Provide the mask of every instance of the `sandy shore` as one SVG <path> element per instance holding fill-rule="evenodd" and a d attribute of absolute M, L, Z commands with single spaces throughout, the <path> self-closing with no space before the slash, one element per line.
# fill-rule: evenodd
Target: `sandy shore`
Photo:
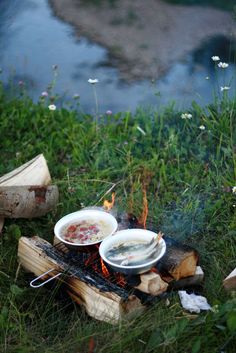
<path fill-rule="evenodd" d="M 186 56 L 201 45 L 208 38 L 219 35 L 236 38 L 236 25 L 230 13 L 208 7 L 171 5 L 160 0 L 119 0 L 114 8 L 104 1 L 103 5 L 98 6 L 84 5 L 86 2 L 78 0 L 49 0 L 56 16 L 73 25 L 78 36 L 85 36 L 91 40 L 102 45 L 109 50 L 116 65 L 120 70 L 122 78 L 128 80 L 144 78 L 157 79 L 167 71 L 174 62 L 183 60 Z M 212 53 L 213 56 L 219 53 Z"/>

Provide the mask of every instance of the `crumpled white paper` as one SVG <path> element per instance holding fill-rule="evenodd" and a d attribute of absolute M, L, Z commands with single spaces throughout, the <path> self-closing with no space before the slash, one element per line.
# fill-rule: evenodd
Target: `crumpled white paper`
<path fill-rule="evenodd" d="M 200 313 L 201 310 L 209 310 L 212 308 L 211 307 L 208 303 L 206 298 L 202 296 L 193 294 L 189 294 L 188 295 L 186 291 L 178 291 L 178 292 L 182 306 L 183 306 L 183 308 L 191 312 Z"/>

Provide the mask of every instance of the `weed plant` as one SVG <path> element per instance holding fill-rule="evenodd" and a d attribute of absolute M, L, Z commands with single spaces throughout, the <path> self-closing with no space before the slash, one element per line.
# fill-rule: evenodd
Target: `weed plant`
<path fill-rule="evenodd" d="M 0 243 L 0 351 L 11 353 L 42 352 L 46 353 L 121 352 L 203 353 L 235 352 L 236 310 L 236 297 L 226 292 L 222 286 L 222 279 L 235 268 L 236 248 L 236 196 L 234 187 L 236 179 L 236 99 L 229 100 L 226 92 L 211 105 L 202 108 L 193 102 L 190 112 L 178 112 L 172 104 L 162 112 L 138 109 L 134 115 L 128 112 L 101 116 L 95 121 L 92 116 L 65 109 L 49 110 L 45 97 L 35 104 L 23 93 L 23 98 L 7 98 L 1 86 L 0 97 L 0 151 L 0 176 L 8 172 L 42 152 L 46 158 L 54 182 L 60 189 L 60 201 L 55 211 L 41 218 L 32 220 L 6 219 Z M 38 235 L 52 242 L 54 224 L 61 216 L 89 205 L 101 205 L 104 198 L 109 198 L 111 189 L 116 192 L 116 204 L 119 209 L 140 215 L 142 210 L 142 187 L 146 185 L 149 210 L 147 229 L 151 221 L 157 231 L 161 230 L 171 236 L 195 247 L 200 252 L 200 264 L 205 272 L 205 282 L 202 292 L 214 309 L 197 315 L 184 312 L 176 292 L 170 293 L 169 302 L 162 300 L 145 312 L 142 316 L 115 326 L 90 319 L 82 308 L 71 302 L 58 285 L 37 289 L 28 287 L 32 276 L 18 269 L 17 248 L 19 237 Z M 192 114 L 188 119 L 183 113 Z"/>

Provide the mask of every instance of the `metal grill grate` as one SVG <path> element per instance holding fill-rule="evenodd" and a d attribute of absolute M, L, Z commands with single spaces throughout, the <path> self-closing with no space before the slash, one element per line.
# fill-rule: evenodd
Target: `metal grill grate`
<path fill-rule="evenodd" d="M 53 246 L 56 250 L 63 254 L 64 260 L 68 265 L 73 267 L 78 266 L 80 270 L 88 272 L 92 275 L 96 277 L 101 278 L 105 281 L 109 283 L 125 290 L 130 293 L 134 290 L 129 284 L 130 282 L 135 283 L 139 282 L 138 276 L 132 276 L 132 280 L 128 277 L 112 270 L 108 265 L 103 263 L 98 251 L 98 246 L 95 246 L 76 250 L 67 248 L 63 242 L 59 242 Z"/>

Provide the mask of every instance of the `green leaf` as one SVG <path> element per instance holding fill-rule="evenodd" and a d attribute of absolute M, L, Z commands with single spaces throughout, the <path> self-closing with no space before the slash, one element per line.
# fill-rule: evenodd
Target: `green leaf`
<path fill-rule="evenodd" d="M 9 226 L 7 230 L 7 233 L 9 240 L 19 240 L 19 239 L 21 236 L 21 231 L 19 226 L 15 224 L 13 224 Z"/>
<path fill-rule="evenodd" d="M 8 313 L 8 308 L 5 306 L 3 306 L 1 311 L 0 314 L 0 326 L 3 327 L 4 327 L 6 322 L 7 322 L 8 315 L 9 311 Z"/>
<path fill-rule="evenodd" d="M 236 311 L 233 311 L 229 313 L 227 319 L 227 326 L 230 331 L 231 333 L 232 331 L 232 333 L 236 331 Z"/>
<path fill-rule="evenodd" d="M 202 338 L 198 337 L 193 344 L 192 351 L 192 353 L 198 353 L 200 351 L 201 345 L 201 339 Z"/>

